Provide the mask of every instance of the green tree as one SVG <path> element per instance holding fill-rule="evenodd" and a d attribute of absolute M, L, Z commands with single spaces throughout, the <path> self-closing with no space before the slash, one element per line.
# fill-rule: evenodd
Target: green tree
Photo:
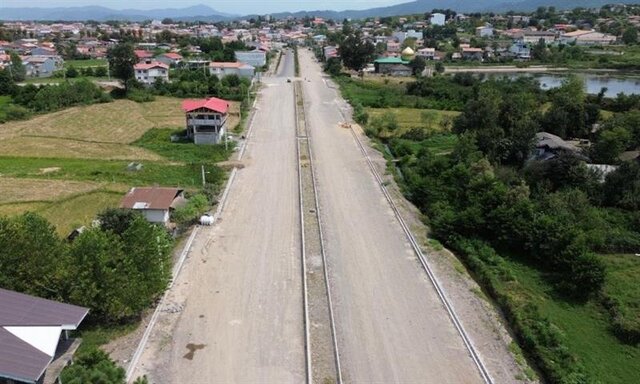
<path fill-rule="evenodd" d="M 12 95 L 18 90 L 17 86 L 8 69 L 0 69 L 0 95 Z"/>
<path fill-rule="evenodd" d="M 65 367 L 60 376 L 61 382 L 71 384 L 91 384 L 95 383 L 106 384 L 125 384 L 126 374 L 124 369 L 120 367 L 110 358 L 108 354 L 96 348 L 79 353 L 75 356 L 73 364 Z"/>
<path fill-rule="evenodd" d="M 94 75 L 97 77 L 107 77 L 107 68 L 102 66 L 95 68 Z"/>
<path fill-rule="evenodd" d="M 367 64 L 373 60 L 375 52 L 375 47 L 370 41 L 363 40 L 360 32 L 357 32 L 346 37 L 342 44 L 340 45 L 339 50 L 343 63 L 346 67 L 356 71 L 360 70 Z"/>
<path fill-rule="evenodd" d="M 25 80 L 26 76 L 26 70 L 19 55 L 14 52 L 13 51 L 10 55 L 11 62 L 8 68 L 10 74 L 12 78 L 15 82 L 20 82 Z"/>
<path fill-rule="evenodd" d="M 436 61 L 435 68 L 436 72 L 440 74 L 445 72 L 445 67 L 443 63 L 439 61 L 437 63 Z"/>
<path fill-rule="evenodd" d="M 426 63 L 425 59 L 419 56 L 417 56 L 412 60 L 410 61 L 409 65 L 412 69 L 412 73 L 416 76 L 420 76 L 426 67 Z"/>
<path fill-rule="evenodd" d="M 342 66 L 340 58 L 336 57 L 332 57 L 327 60 L 325 67 L 325 71 L 331 75 L 336 76 L 340 74 L 342 70 Z"/>
<path fill-rule="evenodd" d="M 622 37 L 622 41 L 627 45 L 632 45 L 637 43 L 638 41 L 638 30 L 634 27 L 627 27 L 623 33 Z"/>
<path fill-rule="evenodd" d="M 576 76 L 570 76 L 562 85 L 554 91 L 551 97 L 551 106 L 544 116 L 542 125 L 545 131 L 555 134 L 563 138 L 583 137 L 587 137 L 591 129 L 587 125 L 587 115 L 585 107 L 586 94 L 582 80 Z"/>
<path fill-rule="evenodd" d="M 607 164 L 616 164 L 619 162 L 618 157 L 630 144 L 632 140 L 632 135 L 626 127 L 618 126 L 611 129 L 604 130 L 600 132 L 596 141 L 592 148 L 591 153 L 592 160 L 598 163 Z"/>
<path fill-rule="evenodd" d="M 66 251 L 53 226 L 42 217 L 34 213 L 26 213 L 12 218 L 0 217 L 0 287 L 49 298 L 60 298 L 63 294 L 63 288 L 67 275 L 65 268 Z"/>
<path fill-rule="evenodd" d="M 109 68 L 113 76 L 121 80 L 125 88 L 125 92 L 129 90 L 130 82 L 134 79 L 134 66 L 137 62 L 137 58 L 134 52 L 133 45 L 129 43 L 120 43 L 108 50 L 107 57 L 109 64 Z"/>
<path fill-rule="evenodd" d="M 98 214 L 97 218 L 100 223 L 101 230 L 105 232 L 112 232 L 118 235 L 122 235 L 129 227 L 136 217 L 140 216 L 140 213 L 130 209 L 114 208 L 109 208 Z"/>
<path fill-rule="evenodd" d="M 67 78 L 74 78 L 78 77 L 79 74 L 77 69 L 73 66 L 70 66 L 66 71 L 65 75 L 66 75 Z"/>

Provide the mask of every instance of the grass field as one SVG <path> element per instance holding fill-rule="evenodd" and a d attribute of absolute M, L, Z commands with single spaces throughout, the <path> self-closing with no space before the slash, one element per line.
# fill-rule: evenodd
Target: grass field
<path fill-rule="evenodd" d="M 640 348 L 622 344 L 611 332 L 608 314 L 595 300 L 584 304 L 570 303 L 556 297 L 552 287 L 540 272 L 520 262 L 506 259 L 507 263 L 514 273 L 515 277 L 528 292 L 533 303 L 539 306 L 542 312 L 564 335 L 564 341 L 572 354 L 576 355 L 588 374 L 599 382 L 610 384 L 640 383 Z M 621 279 L 614 273 L 608 277 L 606 289 L 623 284 L 631 283 L 636 285 L 634 289 L 637 294 L 637 280 Z"/>
<path fill-rule="evenodd" d="M 65 60 L 64 64 L 64 68 L 68 68 L 72 66 L 76 68 L 93 67 L 107 66 L 108 64 L 107 59 L 89 59 L 87 60 Z"/>
<path fill-rule="evenodd" d="M 5 112 L 8 105 L 11 104 L 11 100 L 12 101 L 10 96 L 0 96 L 0 121 L 2 121 L 3 120 L 5 116 Z"/>
<path fill-rule="evenodd" d="M 223 146 L 197 146 L 191 143 L 171 143 L 168 136 L 184 127 L 184 116 L 180 99 L 159 96 L 155 101 L 142 104 L 122 99 L 109 103 L 78 107 L 36 117 L 30 120 L 6 123 L 0 126 L 0 214 L 13 215 L 28 211 L 38 212 L 55 224 L 62 235 L 79 225 L 86 225 L 104 208 L 117 206 L 123 194 L 132 186 L 174 186 L 196 191 L 202 187 L 201 164 L 205 165 L 208 182 L 220 185 L 226 175 L 214 162 L 226 160 L 228 153 Z M 143 163 L 140 171 L 128 171 L 128 164 L 133 161 Z M 231 109 L 239 111 L 239 103 L 234 103 Z"/>
<path fill-rule="evenodd" d="M 158 98 L 155 102 L 139 103 L 127 100 L 118 100 L 111 103 L 97 104 L 87 106 L 75 107 L 45 115 L 41 115 L 29 120 L 6 123 L 0 133 L 0 138 L 8 138 L 18 136 L 30 136 L 55 137 L 106 143 L 129 143 L 137 139 L 148 130 L 155 127 L 180 126 L 184 124 L 184 115 L 180 108 L 180 100 L 171 98 Z"/>
<path fill-rule="evenodd" d="M 367 108 L 367 112 L 369 113 L 370 119 L 379 118 L 386 114 L 390 113 L 396 116 L 399 127 L 399 129 L 394 132 L 394 136 L 400 136 L 407 131 L 413 128 L 422 128 L 429 133 L 440 132 L 447 129 L 447 124 L 450 124 L 453 119 L 460 114 L 459 112 L 428 109 L 402 108 Z"/>

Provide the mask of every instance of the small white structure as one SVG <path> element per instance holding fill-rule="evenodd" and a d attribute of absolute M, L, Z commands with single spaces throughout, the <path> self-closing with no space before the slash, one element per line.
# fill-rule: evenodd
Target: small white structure
<path fill-rule="evenodd" d="M 121 202 L 120 207 L 140 211 L 147 220 L 152 223 L 168 225 L 170 219 L 170 211 L 186 203 L 183 190 L 176 188 L 155 187 L 145 188 L 136 188 L 134 187 L 125 195 Z"/>
<path fill-rule="evenodd" d="M 141 63 L 134 65 L 135 77 L 137 81 L 143 84 L 148 85 L 152 85 L 157 79 L 161 79 L 165 82 L 169 82 L 169 66 L 166 64 L 158 62 L 152 62 L 150 63 Z"/>
<path fill-rule="evenodd" d="M 446 18 L 445 14 L 439 13 L 434 13 L 431 15 L 430 22 L 433 25 L 444 26 L 446 22 Z"/>
<path fill-rule="evenodd" d="M 484 25 L 486 26 L 477 27 L 475 32 L 477 37 L 485 38 L 492 37 L 494 34 L 494 29 L 493 27 L 489 25 Z"/>

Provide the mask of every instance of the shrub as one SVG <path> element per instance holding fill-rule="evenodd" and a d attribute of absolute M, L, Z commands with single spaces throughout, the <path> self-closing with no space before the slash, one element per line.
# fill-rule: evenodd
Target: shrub
<path fill-rule="evenodd" d="M 10 104 L 6 107 L 5 111 L 6 121 L 15 120 L 23 120 L 27 119 L 31 116 L 31 112 L 27 108 L 17 105 Z"/>
<path fill-rule="evenodd" d="M 206 211 L 209 205 L 209 202 L 207 198 L 204 194 L 196 194 L 188 199 L 188 202 L 184 205 L 174 210 L 172 214 L 172 220 L 178 224 L 183 225 L 192 223 L 199 218 L 200 215 Z"/>
<path fill-rule="evenodd" d="M 150 92 L 145 90 L 137 89 L 131 89 L 127 94 L 127 98 L 135 102 L 141 103 L 154 101 L 155 100 L 155 96 Z"/>

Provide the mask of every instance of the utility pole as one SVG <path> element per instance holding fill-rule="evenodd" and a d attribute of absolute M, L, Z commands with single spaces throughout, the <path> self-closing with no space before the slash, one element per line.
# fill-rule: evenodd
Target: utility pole
<path fill-rule="evenodd" d="M 201 165 L 202 181 L 202 183 L 203 189 L 206 185 L 205 174 L 204 165 Z"/>

